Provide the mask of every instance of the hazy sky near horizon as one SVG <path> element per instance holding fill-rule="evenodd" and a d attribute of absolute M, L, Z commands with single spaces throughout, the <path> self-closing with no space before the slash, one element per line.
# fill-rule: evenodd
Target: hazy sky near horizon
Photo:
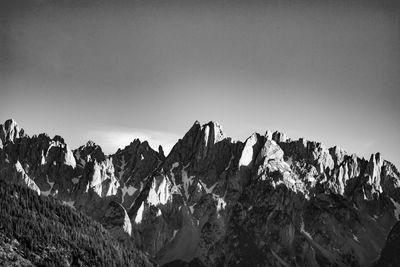
<path fill-rule="evenodd" d="M 0 123 L 12 117 L 30 134 L 46 132 L 52 135 L 59 134 L 74 148 L 91 139 L 103 146 L 106 153 L 112 153 L 135 138 L 149 139 L 155 148 L 160 143 L 169 147 L 188 130 L 195 120 L 205 123 L 211 120 L 218 121 L 222 126 L 226 135 L 242 141 L 254 131 L 263 133 L 267 130 L 279 130 L 296 139 L 301 137 L 322 142 L 329 146 L 339 145 L 349 152 L 368 157 L 379 150 L 385 158 L 400 166 L 400 6 L 393 1 L 193 1 L 150 0 L 146 1 L 66 1 L 34 0 L 30 1 L 5 1 L 0 11 Z"/>

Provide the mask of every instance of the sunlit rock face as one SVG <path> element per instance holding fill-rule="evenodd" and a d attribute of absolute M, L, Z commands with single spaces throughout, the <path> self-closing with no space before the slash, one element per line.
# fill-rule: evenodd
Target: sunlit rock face
<path fill-rule="evenodd" d="M 71 151 L 60 136 L 56 136 L 52 139 L 45 134 L 30 137 L 26 135 L 5 143 L 2 155 L 2 165 L 6 168 L 15 164 L 19 164 L 25 173 L 38 187 L 43 195 L 49 195 L 68 194 L 70 178 L 73 177 L 76 163 Z"/>
<path fill-rule="evenodd" d="M 13 182 L 17 182 L 25 185 L 42 195 L 56 197 L 68 205 L 80 210 L 102 222 L 109 221 L 113 214 L 110 209 L 115 208 L 112 203 L 117 203 L 124 209 L 130 207 L 139 193 L 143 188 L 146 179 L 165 157 L 150 148 L 147 142 L 141 142 L 135 139 L 128 147 L 118 150 L 113 156 L 106 156 L 99 145 L 89 141 L 75 150 L 71 150 L 62 137 L 56 135 L 52 138 L 45 134 L 30 136 L 24 134 L 23 130 L 13 121 L 9 120 L 0 126 L 1 133 L 0 164 L 0 178 Z M 112 228 L 112 232 L 131 232 L 129 217 L 125 216 L 128 221 L 123 224 L 117 224 Z M 117 209 L 121 215 L 121 209 Z"/>
<path fill-rule="evenodd" d="M 234 159 L 241 144 L 232 143 L 230 139 L 224 137 L 221 126 L 216 123 L 212 122 L 202 126 L 197 121 L 182 139 L 174 146 L 169 155 L 147 183 L 129 212 L 132 221 L 135 234 L 138 238 L 142 247 L 157 259 L 161 265 L 177 259 L 192 261 L 200 251 L 199 248 L 203 246 L 208 248 L 209 244 L 203 243 L 202 230 L 205 224 L 211 224 L 223 231 L 224 219 L 222 215 L 226 208 L 226 198 L 229 168 L 238 163 L 238 159 Z"/>
<path fill-rule="evenodd" d="M 79 163 L 83 166 L 85 165 L 85 162 L 90 161 L 102 162 L 102 161 L 106 160 L 106 157 L 102 150 L 100 146 L 94 143 L 93 141 L 89 140 L 86 144 L 81 146 L 77 149 L 73 151 L 74 155 L 74 156 Z"/>
<path fill-rule="evenodd" d="M 20 138 L 24 136 L 24 130 L 18 126 L 18 124 L 12 119 L 8 119 L 5 123 L 0 125 L 0 135 L 1 145 L 3 146 L 8 142 L 14 142 L 15 139 Z"/>
<path fill-rule="evenodd" d="M 153 150 L 146 141 L 134 140 L 124 148 L 109 156 L 103 153 L 100 146 L 90 141 L 72 152 L 59 135 L 52 138 L 44 134 L 30 137 L 22 133 L 15 124 L 9 122 L 2 132 L 2 147 L 0 151 L 0 178 L 24 184 L 43 195 L 55 197 L 97 219 L 120 239 L 131 238 L 160 265 L 191 264 L 198 266 L 370 266 L 378 257 L 390 231 L 400 217 L 400 175 L 395 166 L 376 153 L 368 160 L 349 153 L 337 146 L 329 148 L 320 143 L 304 139 L 294 140 L 279 132 L 254 133 L 242 142 L 226 138 L 219 123 L 212 122 L 202 125 L 196 121 L 186 134 L 177 142 L 168 155 L 164 155 L 163 149 Z"/>
<path fill-rule="evenodd" d="M 330 264 L 340 266 L 367 266 L 377 258 L 391 228 L 398 218 L 398 192 L 399 176 L 391 164 L 381 159 L 380 155 L 373 155 L 369 161 L 348 153 L 339 147 L 329 148 L 320 143 L 301 139 L 293 141 L 281 133 L 252 134 L 245 142 L 233 142 L 223 134 L 220 126 L 216 123 L 201 125 L 196 122 L 188 132 L 174 147 L 163 164 L 159 167 L 140 194 L 129 212 L 133 225 L 133 231 L 143 249 L 153 255 L 160 264 L 190 262 L 206 266 L 230 265 L 235 266 L 322 266 Z"/>
<path fill-rule="evenodd" d="M 119 200 L 118 200 L 127 210 L 131 207 L 139 194 L 143 189 L 145 184 L 149 178 L 150 174 L 158 167 L 165 158 L 165 157 L 152 149 L 149 145 L 147 141 L 142 142 L 138 139 L 136 139 L 123 149 L 119 149 L 116 153 L 111 156 L 115 171 L 115 175 L 121 185 L 117 193 Z"/>
<path fill-rule="evenodd" d="M 39 194 L 40 196 L 41 192 L 39 188 L 36 184 L 26 173 L 24 169 L 19 161 L 18 161 L 12 166 L 11 171 L 10 170 L 8 175 L 9 180 L 18 184 L 26 185 L 26 186 L 34 191 L 38 194 Z"/>

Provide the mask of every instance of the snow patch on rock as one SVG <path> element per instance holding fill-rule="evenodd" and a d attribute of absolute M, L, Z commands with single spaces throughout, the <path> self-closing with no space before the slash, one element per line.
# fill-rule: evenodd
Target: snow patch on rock
<path fill-rule="evenodd" d="M 160 204 L 165 205 L 168 201 L 171 195 L 169 190 L 171 186 L 171 184 L 169 180 L 166 176 L 161 176 L 157 178 L 159 178 L 161 178 L 161 183 L 160 181 L 159 185 L 156 177 L 155 179 L 153 179 L 152 185 L 150 189 L 147 201 L 151 204 L 155 206 L 159 205 Z"/>
<path fill-rule="evenodd" d="M 54 182 L 50 182 L 48 178 L 48 176 L 47 177 L 46 176 L 47 180 L 48 185 L 49 183 L 50 189 L 46 191 L 42 191 L 41 194 L 45 196 L 49 196 L 52 190 L 55 183 Z"/>
<path fill-rule="evenodd" d="M 134 221 L 135 221 L 136 224 L 140 224 L 142 221 L 143 214 L 144 208 L 144 203 L 143 201 L 139 209 L 138 210 Z"/>
<path fill-rule="evenodd" d="M 215 183 L 209 188 L 208 189 L 205 183 L 203 183 L 200 179 L 199 182 L 206 193 L 208 194 L 212 193 L 212 192 L 214 189 L 218 182 Z"/>
<path fill-rule="evenodd" d="M 226 204 L 227 204 L 224 199 L 224 198 L 217 195 L 218 194 L 213 194 L 213 198 L 216 202 L 217 200 L 217 212 L 219 213 L 220 211 L 225 209 L 226 208 Z"/>
<path fill-rule="evenodd" d="M 122 203 L 126 202 L 125 201 L 125 195 L 128 194 L 130 196 L 132 196 L 137 190 L 138 189 L 132 186 L 127 187 L 124 183 L 124 187 L 121 188 L 122 194 L 121 204 Z"/>
<path fill-rule="evenodd" d="M 186 170 L 187 166 L 183 168 L 181 172 L 183 185 L 184 193 L 186 197 L 186 200 L 190 199 L 189 198 L 189 194 L 188 189 L 191 184 L 192 184 L 194 176 L 188 176 L 188 172 Z"/>
<path fill-rule="evenodd" d="M 157 217 L 161 216 L 162 214 L 162 213 L 161 209 L 158 209 L 156 216 Z"/>
<path fill-rule="evenodd" d="M 173 235 L 171 239 L 171 240 L 174 239 L 179 230 L 175 230 L 173 231 Z"/>

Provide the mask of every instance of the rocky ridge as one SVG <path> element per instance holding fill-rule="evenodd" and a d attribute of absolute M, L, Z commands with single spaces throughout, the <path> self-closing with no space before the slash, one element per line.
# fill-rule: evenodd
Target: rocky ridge
<path fill-rule="evenodd" d="M 190 262 L 206 266 L 297 266 L 323 266 L 327 265 L 346 266 L 368 266 L 378 257 L 390 230 L 400 217 L 399 173 L 393 164 L 382 159 L 379 153 L 373 154 L 368 161 L 337 147 L 327 148 L 323 144 L 303 139 L 291 140 L 279 132 L 254 133 L 244 142 L 235 142 L 225 136 L 220 125 L 214 122 L 202 125 L 197 121 L 166 157 L 161 147 L 158 152 L 152 149 L 146 141 L 135 140 L 124 148 L 109 156 L 104 155 L 100 147 L 92 142 L 71 151 L 60 136 L 51 138 L 44 134 L 29 137 L 11 120 L 1 126 L 0 179 L 22 183 L 41 194 L 55 197 L 93 217 L 120 238 L 134 238 L 138 245 L 161 265 L 173 262 Z"/>

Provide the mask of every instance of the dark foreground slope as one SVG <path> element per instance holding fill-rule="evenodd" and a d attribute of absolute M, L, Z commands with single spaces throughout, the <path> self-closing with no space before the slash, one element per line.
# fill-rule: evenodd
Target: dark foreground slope
<path fill-rule="evenodd" d="M 0 180 L 0 266 L 129 266 L 152 266 L 146 256 L 140 252 L 128 241 L 122 244 L 116 240 L 98 223 L 67 206 L 52 198 L 38 196 L 34 191 L 16 184 L 9 184 Z"/>
<path fill-rule="evenodd" d="M 399 254 L 400 246 L 400 222 L 397 222 L 390 232 L 386 241 L 386 243 L 381 252 L 379 260 L 372 266 L 376 267 L 393 267 L 400 266 L 400 252 Z"/>

